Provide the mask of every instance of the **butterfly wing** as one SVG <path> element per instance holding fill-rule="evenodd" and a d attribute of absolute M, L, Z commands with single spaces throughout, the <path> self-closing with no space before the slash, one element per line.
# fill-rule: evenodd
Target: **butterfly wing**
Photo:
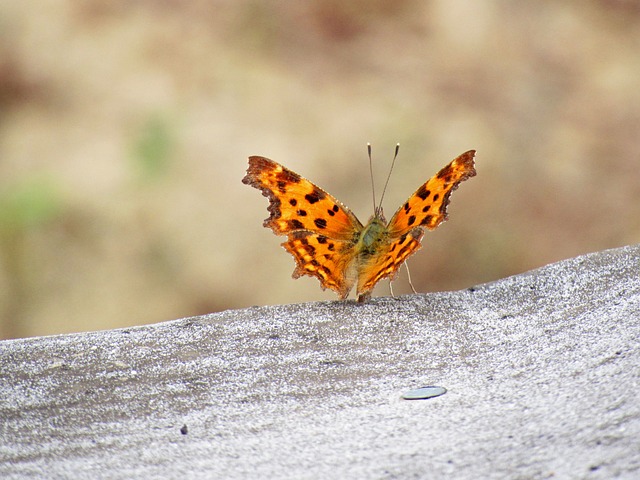
<path fill-rule="evenodd" d="M 421 248 L 420 240 L 424 232 L 422 228 L 415 228 L 397 238 L 393 238 L 381 247 L 374 255 L 362 262 L 358 272 L 358 276 L 357 293 L 359 302 L 366 300 L 377 283 L 384 278 L 389 277 L 393 280 L 399 268 L 406 260 L 411 255 Z"/>
<path fill-rule="evenodd" d="M 356 277 L 354 260 L 355 259 L 354 242 L 331 239 L 319 234 L 306 231 L 295 231 L 289 234 L 289 239 L 281 245 L 295 258 L 297 264 L 292 276 L 298 278 L 304 275 L 315 276 L 320 282 L 323 289 L 329 288 L 337 292 L 340 299 L 346 299 L 354 284 Z"/>
<path fill-rule="evenodd" d="M 471 150 L 459 156 L 441 170 L 420 187 L 416 191 L 398 210 L 391 219 L 387 227 L 387 240 L 375 255 L 368 259 L 358 273 L 358 282 L 357 291 L 359 295 L 365 295 L 372 290 L 377 282 L 386 277 L 394 277 L 401 264 L 411 255 L 421 248 L 420 240 L 423 234 L 423 227 L 432 230 L 447 219 L 447 208 L 451 194 L 461 182 L 475 175 L 474 161 L 475 151 Z"/>
<path fill-rule="evenodd" d="M 355 281 L 352 265 L 355 256 L 354 247 L 363 226 L 351 211 L 332 196 L 303 177 L 281 165 L 265 157 L 253 156 L 249 158 L 249 168 L 242 182 L 260 190 L 269 200 L 270 217 L 264 220 L 264 226 L 272 229 L 276 235 L 288 235 L 288 240 L 281 245 L 295 258 L 297 265 L 292 277 L 297 278 L 303 275 L 314 276 L 318 278 L 323 289 L 329 288 L 337 292 L 341 299 L 346 298 Z"/>
<path fill-rule="evenodd" d="M 399 237 L 417 227 L 423 227 L 433 231 L 441 223 L 447 219 L 447 207 L 449 203 L 451 194 L 461 182 L 476 175 L 474 164 L 475 150 L 470 150 L 457 157 L 424 184 L 399 208 L 390 221 L 388 226 L 391 235 Z"/>

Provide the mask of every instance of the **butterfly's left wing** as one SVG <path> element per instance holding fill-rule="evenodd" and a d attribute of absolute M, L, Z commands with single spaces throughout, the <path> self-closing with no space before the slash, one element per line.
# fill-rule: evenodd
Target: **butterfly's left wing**
<path fill-rule="evenodd" d="M 388 276 L 392 279 L 403 262 L 421 247 L 420 240 L 423 234 L 423 228 L 433 230 L 447 218 L 447 208 L 452 191 L 456 189 L 461 182 L 475 175 L 474 161 L 475 151 L 471 150 L 459 156 L 441 170 L 424 184 L 399 208 L 390 221 L 387 227 L 389 241 L 386 247 L 380 249 L 376 255 L 369 259 L 365 267 L 360 269 L 357 290 L 359 295 L 366 294 L 372 290 L 377 282 Z"/>
<path fill-rule="evenodd" d="M 289 239 L 281 244 L 295 259 L 296 267 L 293 273 L 294 279 L 304 275 L 315 276 L 320 281 L 322 288 L 329 288 L 337 292 L 341 299 L 346 298 L 355 281 L 355 274 L 353 270 L 354 248 L 358 237 L 363 228 L 362 224 L 349 209 L 328 193 L 300 175 L 265 157 L 253 156 L 249 158 L 249 168 L 242 182 L 261 190 L 269 200 L 270 217 L 264 221 L 264 226 L 271 228 L 276 235 L 286 235 Z"/>
<path fill-rule="evenodd" d="M 330 288 L 336 292 L 340 299 L 346 299 L 356 280 L 354 261 L 355 256 L 354 243 L 350 241 L 337 240 L 328 238 L 322 235 L 306 231 L 296 231 L 289 234 L 288 240 L 281 245 L 295 258 L 297 264 L 292 276 L 298 278 L 304 275 L 314 276 L 320 281 L 322 289 Z"/>
<path fill-rule="evenodd" d="M 295 231 L 305 231 L 317 233 L 333 239 L 352 240 L 354 232 L 362 230 L 362 225 L 355 215 L 344 205 L 328 193 L 305 178 L 280 164 L 264 157 L 252 156 L 249 160 L 249 167 L 242 182 L 260 190 L 270 201 L 268 209 L 271 215 L 264 222 L 264 226 L 272 229 L 276 235 L 287 235 Z"/>

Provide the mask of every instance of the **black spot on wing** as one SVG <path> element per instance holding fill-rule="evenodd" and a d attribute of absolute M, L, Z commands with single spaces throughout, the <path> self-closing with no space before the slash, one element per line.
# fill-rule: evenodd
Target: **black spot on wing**
<path fill-rule="evenodd" d="M 295 230 L 299 230 L 304 228 L 304 226 L 300 221 L 296 219 L 293 219 L 288 221 L 289 227 L 290 229 Z"/>
<path fill-rule="evenodd" d="M 426 188 L 426 184 L 425 184 L 420 187 L 416 193 L 417 196 L 423 200 L 425 200 L 430 196 L 431 192 Z"/>
<path fill-rule="evenodd" d="M 325 198 L 326 194 L 320 190 L 316 188 L 314 188 L 314 190 L 310 193 L 305 195 L 305 199 L 311 204 L 313 204 Z"/>
<path fill-rule="evenodd" d="M 449 182 L 451 177 L 452 170 L 452 166 L 451 165 L 447 165 L 447 166 L 443 168 L 438 172 L 437 177 L 439 179 L 445 178 L 445 181 Z M 448 177 L 448 179 L 446 178 L 444 177 Z"/>
<path fill-rule="evenodd" d="M 321 218 L 317 218 L 314 220 L 314 224 L 320 229 L 322 229 L 326 228 L 327 224 L 327 220 Z"/>
<path fill-rule="evenodd" d="M 408 243 L 408 244 L 401 248 L 399 252 L 398 253 L 398 259 L 404 259 L 404 258 L 406 254 L 407 250 L 411 248 L 411 243 Z"/>
<path fill-rule="evenodd" d="M 431 222 L 433 217 L 432 215 L 428 215 L 421 221 L 420 225 L 429 225 Z"/>
<path fill-rule="evenodd" d="M 278 182 L 293 183 L 299 183 L 301 179 L 299 175 L 294 172 L 283 167 L 282 171 L 277 172 L 275 176 Z"/>

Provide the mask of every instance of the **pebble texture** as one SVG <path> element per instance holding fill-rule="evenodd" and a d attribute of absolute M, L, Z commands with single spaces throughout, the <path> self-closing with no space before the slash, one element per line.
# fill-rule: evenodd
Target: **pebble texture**
<path fill-rule="evenodd" d="M 460 291 L 374 299 L 369 303 L 331 302 L 252 308 L 178 320 L 144 327 L 0 342 L 0 478 L 325 478 L 358 479 L 459 478 L 640 478 L 640 244 L 574 258 L 516 276 Z M 403 392 L 428 385 L 445 386 L 447 394 L 427 400 L 402 400 Z"/>

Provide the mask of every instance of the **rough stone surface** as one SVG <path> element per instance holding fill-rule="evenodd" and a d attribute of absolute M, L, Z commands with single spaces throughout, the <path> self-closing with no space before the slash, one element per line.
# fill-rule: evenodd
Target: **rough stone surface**
<path fill-rule="evenodd" d="M 377 298 L 362 306 L 351 302 L 331 302 L 256 308 L 225 312 L 137 328 L 0 342 L 0 478 L 399 478 L 640 478 L 640 246 L 632 246 L 567 260 L 513 277 L 461 291 L 407 296 L 399 299 Z M 427 384 L 447 387 L 447 394 L 428 400 L 402 401 L 401 393 Z"/>

